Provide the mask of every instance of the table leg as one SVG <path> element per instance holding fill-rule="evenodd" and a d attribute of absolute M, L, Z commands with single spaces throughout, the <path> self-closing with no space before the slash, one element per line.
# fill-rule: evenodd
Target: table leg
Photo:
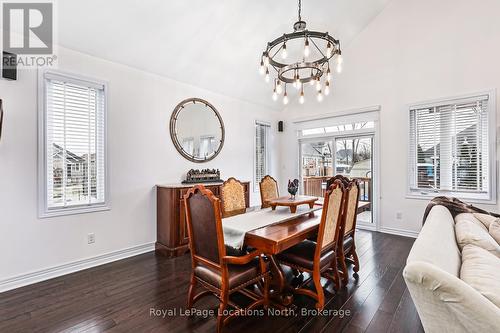
<path fill-rule="evenodd" d="M 296 213 L 297 207 L 298 206 L 290 206 L 290 210 L 292 214 L 295 213 Z"/>
<path fill-rule="evenodd" d="M 271 205 L 272 210 L 274 211 L 276 209 L 276 205 Z"/>
<path fill-rule="evenodd" d="M 309 207 L 311 210 L 314 206 L 314 202 L 310 202 L 312 203 L 309 203 Z M 314 215 L 314 212 L 312 212 L 308 215 L 311 217 L 315 216 Z"/>
<path fill-rule="evenodd" d="M 283 272 L 279 264 L 276 260 L 275 256 L 271 255 L 267 257 L 269 257 L 270 261 L 270 266 L 272 277 L 271 284 L 271 288 L 273 289 L 271 293 L 271 297 L 277 302 L 282 305 L 286 306 L 290 305 L 293 301 L 293 294 L 285 294 L 286 288 L 285 277 Z"/>

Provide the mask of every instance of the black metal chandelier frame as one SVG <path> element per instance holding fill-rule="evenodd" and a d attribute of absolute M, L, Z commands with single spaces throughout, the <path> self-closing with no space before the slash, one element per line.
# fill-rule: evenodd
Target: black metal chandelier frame
<path fill-rule="evenodd" d="M 341 55 L 340 41 L 334 38 L 327 32 L 310 31 L 306 29 L 306 22 L 301 20 L 301 1 L 299 0 L 299 11 L 298 16 L 299 20 L 294 25 L 294 32 L 286 34 L 286 33 L 279 37 L 268 43 L 266 50 L 262 53 L 261 64 L 265 66 L 268 74 L 268 66 L 272 67 L 277 72 L 279 80 L 285 83 L 292 83 L 299 82 L 302 84 L 307 83 L 313 80 L 319 80 L 327 69 L 329 71 L 329 61 L 336 55 Z M 276 56 L 285 48 L 287 43 L 293 40 L 304 40 L 307 44 L 309 40 L 322 57 L 307 61 L 306 62 L 305 57 L 300 61 L 289 63 L 281 62 L 276 60 Z M 327 43 L 327 51 L 330 47 L 330 52 L 325 52 L 319 47 L 317 42 L 321 40 Z M 300 77 L 297 75 L 298 71 L 311 70 L 311 75 Z M 295 74 L 290 78 L 290 73 Z"/>

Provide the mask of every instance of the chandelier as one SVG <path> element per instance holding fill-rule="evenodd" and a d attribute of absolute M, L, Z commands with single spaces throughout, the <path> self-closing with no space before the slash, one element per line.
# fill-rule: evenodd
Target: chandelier
<path fill-rule="evenodd" d="M 293 24 L 294 32 L 286 33 L 270 42 L 268 42 L 265 50 L 262 54 L 260 64 L 260 73 L 265 76 L 265 82 L 271 82 L 270 68 L 276 72 L 276 76 L 273 80 L 273 92 L 272 97 L 275 102 L 283 92 L 283 103 L 288 105 L 289 99 L 286 86 L 291 85 L 299 91 L 299 103 L 303 104 L 305 100 L 304 89 L 308 83 L 315 91 L 318 101 L 323 101 L 323 95 L 329 95 L 331 78 L 330 62 L 335 57 L 336 72 L 340 73 L 342 69 L 342 59 L 340 45 L 340 41 L 335 39 L 326 32 L 310 31 L 306 29 L 306 22 L 301 19 L 301 0 L 298 0 L 298 21 Z"/>

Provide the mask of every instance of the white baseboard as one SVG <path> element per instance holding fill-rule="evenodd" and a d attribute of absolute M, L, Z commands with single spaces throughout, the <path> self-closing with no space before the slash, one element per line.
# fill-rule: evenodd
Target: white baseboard
<path fill-rule="evenodd" d="M 105 254 L 72 262 L 16 276 L 5 279 L 0 281 L 0 293 L 6 291 L 32 284 L 57 277 L 78 271 L 101 265 L 130 257 L 152 251 L 155 249 L 154 243 L 148 243 L 142 245 L 120 250 Z"/>
<path fill-rule="evenodd" d="M 403 229 L 386 227 L 382 227 L 377 231 L 384 233 L 402 236 L 406 237 L 417 238 L 419 234 L 419 232 L 405 230 Z"/>
<path fill-rule="evenodd" d="M 376 231 L 376 226 L 373 224 L 365 224 L 357 223 L 356 226 L 357 229 L 373 231 Z"/>

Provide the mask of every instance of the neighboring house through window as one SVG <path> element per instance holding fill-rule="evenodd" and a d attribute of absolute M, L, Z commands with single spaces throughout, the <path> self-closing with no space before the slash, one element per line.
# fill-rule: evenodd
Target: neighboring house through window
<path fill-rule="evenodd" d="M 101 82 L 77 77 L 54 71 L 41 71 L 39 79 L 39 106 L 40 110 L 39 125 L 40 213 L 40 217 L 78 213 L 108 209 L 108 192 L 106 169 L 106 85 Z"/>
<path fill-rule="evenodd" d="M 475 95 L 457 99 L 443 100 L 431 103 L 411 106 L 409 112 L 409 133 L 410 137 L 409 158 L 409 195 L 414 196 L 420 196 L 424 197 L 440 195 L 452 196 L 472 200 L 494 200 L 495 195 L 494 154 L 494 127 L 489 126 L 495 122 L 494 97 L 492 93 L 482 95 Z"/>

